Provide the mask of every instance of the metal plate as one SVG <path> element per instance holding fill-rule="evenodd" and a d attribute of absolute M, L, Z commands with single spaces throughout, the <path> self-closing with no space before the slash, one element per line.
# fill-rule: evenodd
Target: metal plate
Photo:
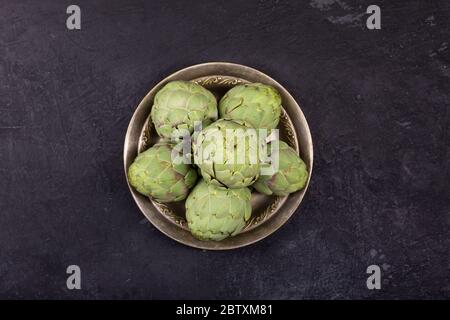
<path fill-rule="evenodd" d="M 265 196 L 252 191 L 252 217 L 240 234 L 218 242 L 212 241 L 201 241 L 193 237 L 187 228 L 185 217 L 184 201 L 170 204 L 161 204 L 140 194 L 129 186 L 132 194 L 139 208 L 153 225 L 166 235 L 179 242 L 197 248 L 213 250 L 223 250 L 241 247 L 254 243 L 266 237 L 282 226 L 295 211 L 301 202 L 308 187 L 312 172 L 313 162 L 313 150 L 311 134 L 306 120 L 299 106 L 287 90 L 274 80 L 263 73 L 252 68 L 236 64 L 220 62 L 215 62 L 191 66 L 174 73 L 163 80 L 154 87 L 150 91 L 139 104 L 131 120 L 126 134 L 124 148 L 124 164 L 125 174 L 136 156 L 159 140 L 149 117 L 154 96 L 167 82 L 175 80 L 183 80 L 195 82 L 210 90 L 219 98 L 228 90 L 238 84 L 250 82 L 259 82 L 273 86 L 279 91 L 282 97 L 282 114 L 279 126 L 281 139 L 298 151 L 305 162 L 310 173 L 305 188 L 286 197 Z"/>

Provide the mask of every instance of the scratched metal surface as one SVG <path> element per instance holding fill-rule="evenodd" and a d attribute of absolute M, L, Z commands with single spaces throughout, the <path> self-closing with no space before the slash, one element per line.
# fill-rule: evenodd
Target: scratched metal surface
<path fill-rule="evenodd" d="M 384 1 L 322 0 L 300 1 L 197 1 L 189 6 L 183 1 L 76 1 L 82 11 L 81 31 L 68 31 L 65 26 L 67 1 L 0 1 L 0 298 L 289 298 L 450 298 L 449 253 L 450 199 L 449 195 L 450 7 L 447 1 Z M 122 148 L 126 129 L 136 104 L 156 82 L 177 69 L 207 61 L 229 61 L 256 67 L 281 82 L 300 103 L 311 127 L 315 149 L 315 170 L 311 186 L 298 213 L 278 232 L 253 246 L 229 252 L 204 252 L 183 246 L 161 234 L 142 217 L 127 188 L 122 167 Z M 82 269 L 82 291 L 66 290 L 66 266 L 77 263 Z M 367 5 L 378 4 L 382 11 L 382 30 L 372 31 L 365 29 Z M 375 263 L 382 268 L 382 290 L 371 291 L 366 288 L 366 267 Z"/>

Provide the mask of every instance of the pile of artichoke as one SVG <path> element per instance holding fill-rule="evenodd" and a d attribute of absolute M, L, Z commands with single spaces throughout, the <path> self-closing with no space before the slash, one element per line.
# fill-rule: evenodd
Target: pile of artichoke
<path fill-rule="evenodd" d="M 200 240 L 212 240 L 219 241 L 237 234 L 242 231 L 252 214 L 251 197 L 251 189 L 267 195 L 285 196 L 304 188 L 308 177 L 308 172 L 305 164 L 296 151 L 282 141 L 261 138 L 260 129 L 271 130 L 276 128 L 280 120 L 281 108 L 281 96 L 275 88 L 259 83 L 237 85 L 227 92 L 218 103 L 214 94 L 196 83 L 184 81 L 173 81 L 166 84 L 155 96 L 151 114 L 152 121 L 161 141 L 138 155 L 127 171 L 130 184 L 140 193 L 162 203 L 185 200 L 186 218 L 191 233 Z M 186 137 L 193 152 L 182 153 L 179 140 Z M 274 152 L 278 154 L 276 171 L 266 170 L 273 164 L 266 159 L 272 159 Z M 195 130 L 200 124 L 201 130 Z"/>

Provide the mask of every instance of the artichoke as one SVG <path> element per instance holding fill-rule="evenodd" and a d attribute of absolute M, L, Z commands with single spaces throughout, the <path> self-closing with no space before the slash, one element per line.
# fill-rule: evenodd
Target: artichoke
<path fill-rule="evenodd" d="M 250 217 L 252 208 L 250 203 L 251 193 L 248 188 L 230 189 L 209 184 L 202 179 L 191 192 L 186 201 L 186 217 L 190 231 L 193 235 L 201 240 L 209 240 L 220 241 L 227 237 L 236 235 L 243 229 Z"/>
<path fill-rule="evenodd" d="M 273 195 L 284 196 L 299 190 L 304 187 L 308 178 L 308 172 L 305 164 L 302 159 L 298 156 L 297 152 L 282 141 L 279 141 L 279 146 L 270 153 L 270 148 L 268 148 L 270 158 L 277 155 L 273 153 L 278 151 L 278 171 L 271 175 L 264 175 L 263 172 L 253 186 L 258 192 L 268 195 Z M 270 165 L 266 163 L 262 165 L 262 168 Z"/>
<path fill-rule="evenodd" d="M 177 163 L 177 161 L 173 161 L 172 154 L 173 147 L 169 144 L 163 143 L 158 144 L 139 154 L 131 165 L 128 170 L 129 183 L 141 194 L 152 197 L 159 202 L 166 202 L 179 201 L 185 199 L 189 193 L 189 189 L 193 187 L 197 178 L 196 170 L 189 165 L 184 163 Z"/>
<path fill-rule="evenodd" d="M 260 164 L 259 162 L 256 130 L 245 126 L 240 122 L 229 120 L 220 119 L 203 130 L 194 139 L 193 147 L 194 159 L 195 164 L 199 167 L 201 175 L 209 183 L 230 188 L 240 188 L 248 186 L 255 182 L 259 174 Z"/>
<path fill-rule="evenodd" d="M 170 139 L 171 137 L 178 138 L 192 133 L 194 129 L 194 123 L 198 121 L 205 127 L 217 119 L 218 115 L 216 98 L 210 91 L 195 83 L 184 81 L 173 81 L 168 83 L 155 95 L 154 102 L 151 112 L 151 118 L 159 136 Z"/>
<path fill-rule="evenodd" d="M 281 97 L 277 90 L 270 86 L 258 83 L 254 83 L 235 86 L 224 95 L 220 101 L 219 106 L 219 111 L 221 118 L 242 120 L 246 122 L 256 129 L 273 129 L 278 125 L 281 111 Z"/>

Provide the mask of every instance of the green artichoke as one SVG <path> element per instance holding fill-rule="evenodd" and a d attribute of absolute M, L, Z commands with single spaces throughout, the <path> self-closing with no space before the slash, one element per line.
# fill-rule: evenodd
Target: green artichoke
<path fill-rule="evenodd" d="M 273 195 L 284 196 L 299 190 L 304 187 L 308 178 L 308 172 L 305 164 L 294 149 L 290 148 L 284 141 L 279 141 L 279 146 L 272 153 L 268 147 L 269 157 L 275 156 L 274 152 L 278 152 L 279 165 L 278 166 L 278 171 L 271 175 L 264 175 L 263 172 L 253 186 L 258 192 L 268 195 Z M 270 165 L 267 163 L 262 165 L 262 169 Z"/>
<path fill-rule="evenodd" d="M 189 189 L 193 187 L 197 178 L 196 170 L 189 165 L 184 163 L 177 163 L 172 160 L 172 153 L 173 147 L 168 144 L 162 143 L 155 145 L 149 149 L 139 154 L 129 168 L 128 175 L 130 184 L 139 192 L 144 195 L 149 196 L 160 202 L 166 202 L 179 201 L 185 199 L 189 193 Z"/>
<path fill-rule="evenodd" d="M 194 139 L 193 145 L 194 161 L 199 168 L 202 176 L 209 183 L 230 188 L 240 188 L 248 186 L 255 182 L 259 175 L 260 163 L 258 155 L 259 150 L 257 145 L 258 141 L 256 130 L 245 126 L 240 122 L 229 120 L 220 119 L 203 130 Z"/>
<path fill-rule="evenodd" d="M 248 123 L 253 127 L 257 129 L 273 129 L 278 125 L 281 111 L 281 97 L 277 90 L 270 86 L 258 83 L 254 83 L 235 86 L 224 95 L 220 101 L 219 106 L 219 111 L 221 118 L 241 120 Z"/>
<path fill-rule="evenodd" d="M 186 201 L 186 217 L 189 229 L 194 236 L 202 240 L 209 240 L 220 241 L 227 237 L 236 235 L 242 230 L 250 218 L 252 209 L 250 203 L 251 193 L 248 188 L 230 189 L 209 184 L 202 179 L 191 192 Z"/>
<path fill-rule="evenodd" d="M 210 91 L 195 83 L 184 81 L 173 81 L 168 83 L 155 95 L 154 102 L 151 112 L 151 118 L 159 136 L 169 139 L 173 136 L 177 138 L 193 133 L 195 121 L 201 122 L 203 127 L 208 125 L 217 119 L 218 115 L 216 98 Z"/>

